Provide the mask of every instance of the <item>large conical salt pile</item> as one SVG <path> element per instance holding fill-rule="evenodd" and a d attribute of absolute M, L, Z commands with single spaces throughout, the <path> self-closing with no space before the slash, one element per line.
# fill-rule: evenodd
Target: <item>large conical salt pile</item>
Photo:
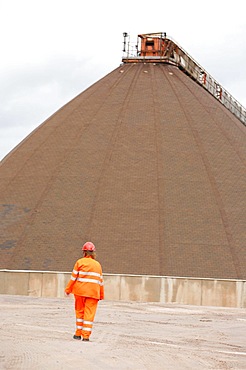
<path fill-rule="evenodd" d="M 70 271 L 76 259 L 80 257 L 80 246 L 87 240 L 93 241 L 97 247 L 98 257 L 106 273 L 142 274 L 221 278 L 246 278 L 246 126 L 212 95 L 175 65 L 168 63 L 124 63 L 63 107 L 40 126 L 2 161 L 0 173 L 1 177 L 0 192 L 2 213 L 1 230 L 1 268 L 14 269 Z"/>

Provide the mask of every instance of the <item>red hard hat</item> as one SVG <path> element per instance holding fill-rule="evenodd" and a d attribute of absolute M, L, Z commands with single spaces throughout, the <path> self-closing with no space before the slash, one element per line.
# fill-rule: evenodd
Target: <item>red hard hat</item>
<path fill-rule="evenodd" d="M 95 245 L 91 242 L 87 242 L 83 245 L 82 250 L 83 251 L 92 251 L 92 252 L 96 250 Z"/>

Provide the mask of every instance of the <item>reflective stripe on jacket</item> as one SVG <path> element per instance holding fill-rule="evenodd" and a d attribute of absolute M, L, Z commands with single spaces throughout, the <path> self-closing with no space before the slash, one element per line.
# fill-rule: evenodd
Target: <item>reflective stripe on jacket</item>
<path fill-rule="evenodd" d="M 104 289 L 103 282 L 102 269 L 100 263 L 89 256 L 77 260 L 75 264 L 72 272 L 70 281 L 69 281 L 65 290 L 66 293 L 72 293 L 76 295 L 93 298 L 99 300 L 104 298 Z"/>

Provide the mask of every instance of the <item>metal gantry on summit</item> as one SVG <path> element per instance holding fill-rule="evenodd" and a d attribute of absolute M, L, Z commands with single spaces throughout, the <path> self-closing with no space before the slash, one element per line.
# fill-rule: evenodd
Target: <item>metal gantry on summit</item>
<path fill-rule="evenodd" d="M 138 34 L 137 43 L 133 43 L 130 41 L 130 37 L 127 33 L 123 33 L 124 40 L 123 43 L 123 52 L 122 63 L 165 63 L 177 66 L 181 70 L 203 87 L 219 101 L 245 125 L 246 125 L 246 109 L 225 89 L 201 66 L 180 46 L 169 37 L 167 37 L 165 32 L 158 32 L 160 33 Z"/>

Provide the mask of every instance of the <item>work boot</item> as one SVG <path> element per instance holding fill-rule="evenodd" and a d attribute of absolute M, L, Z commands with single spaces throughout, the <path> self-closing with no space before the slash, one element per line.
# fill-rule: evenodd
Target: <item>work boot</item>
<path fill-rule="evenodd" d="M 81 336 L 74 335 L 73 338 L 73 339 L 80 340 L 81 340 Z"/>
<path fill-rule="evenodd" d="M 83 338 L 82 341 L 89 341 L 89 338 Z"/>

